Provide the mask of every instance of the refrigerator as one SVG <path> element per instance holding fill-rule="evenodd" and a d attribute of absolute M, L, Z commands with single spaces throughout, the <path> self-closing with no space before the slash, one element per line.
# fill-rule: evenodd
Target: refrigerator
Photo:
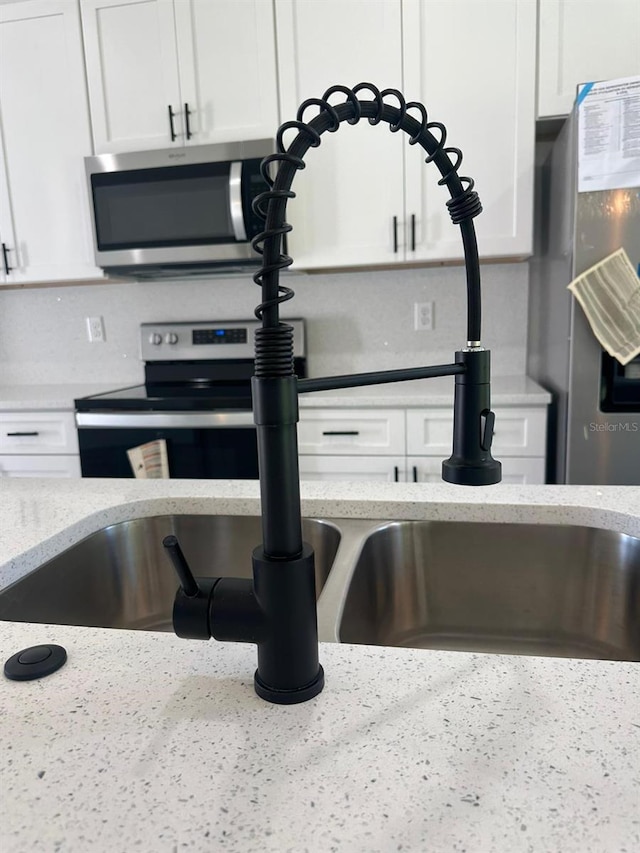
<path fill-rule="evenodd" d="M 620 248 L 625 248 L 634 269 L 640 276 L 640 77 L 579 86 L 575 104 L 537 176 L 534 256 L 531 262 L 527 364 L 528 374 L 551 392 L 548 438 L 547 482 L 590 485 L 640 485 L 640 355 L 623 366 L 600 346 L 579 303 L 566 288 L 573 279 Z"/>

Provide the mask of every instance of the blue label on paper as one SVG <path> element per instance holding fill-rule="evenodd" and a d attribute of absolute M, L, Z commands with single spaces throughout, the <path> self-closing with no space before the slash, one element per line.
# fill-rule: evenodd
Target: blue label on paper
<path fill-rule="evenodd" d="M 589 93 L 594 86 L 594 82 L 589 82 L 584 85 L 577 97 L 576 103 L 576 107 L 579 108 L 582 103 Z"/>

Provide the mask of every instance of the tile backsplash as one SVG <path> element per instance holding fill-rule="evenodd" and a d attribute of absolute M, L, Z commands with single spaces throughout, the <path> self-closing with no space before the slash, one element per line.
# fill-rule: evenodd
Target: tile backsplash
<path fill-rule="evenodd" d="M 0 290 L 0 383 L 5 384 L 100 382 L 132 384 L 143 379 L 138 340 L 139 323 L 152 321 L 244 319 L 251 317 L 261 294 L 248 275 L 239 277 L 165 282 L 117 283 Z M 466 329 L 465 271 L 461 266 L 286 276 L 286 283 L 296 291 L 296 298 L 283 306 L 282 317 L 304 317 L 307 322 L 307 353 L 310 376 L 385 369 L 451 361 L 456 348 L 464 344 Z M 483 297 L 483 343 L 491 349 L 494 374 L 525 373 L 528 285 L 528 263 L 483 264 L 482 271 Z M 414 302 L 434 301 L 435 330 L 414 332 Z M 106 333 L 105 343 L 88 343 L 85 317 L 103 316 Z"/>

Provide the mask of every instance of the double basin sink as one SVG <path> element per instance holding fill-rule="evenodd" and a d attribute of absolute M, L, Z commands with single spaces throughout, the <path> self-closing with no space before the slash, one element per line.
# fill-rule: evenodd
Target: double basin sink
<path fill-rule="evenodd" d="M 320 640 L 406 647 L 640 661 L 640 538 L 590 527 L 540 524 L 426 521 L 385 522 L 342 519 L 329 521 L 305 519 L 303 535 L 315 550 Z M 165 535 L 176 534 L 195 575 L 250 577 L 252 549 L 261 542 L 260 518 L 239 516 L 172 515 L 137 519 L 108 526 L 83 540 L 0 593 L 0 619 L 130 629 L 171 630 L 171 613 L 177 582 L 161 543 Z"/>

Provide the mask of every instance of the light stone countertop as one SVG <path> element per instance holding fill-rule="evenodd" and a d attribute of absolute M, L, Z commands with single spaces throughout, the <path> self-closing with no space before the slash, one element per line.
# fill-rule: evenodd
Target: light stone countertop
<path fill-rule="evenodd" d="M 438 378 L 349 389 L 301 394 L 299 399 L 301 407 L 397 407 L 450 405 L 453 400 L 454 377 L 438 377 Z M 109 383 L 93 383 L 49 385 L 0 385 L 0 411 L 37 410 L 74 410 L 74 399 L 94 394 L 111 392 L 116 389 L 136 385 L 131 381 Z M 492 405 L 544 405 L 550 403 L 551 395 L 533 380 L 523 375 L 492 376 Z"/>
<path fill-rule="evenodd" d="M 56 641 L 67 648 L 69 661 L 59 672 L 37 682 L 3 682 L 0 698 L 1 779 L 0 848 L 5 853 L 28 851 L 196 851 L 324 853 L 419 851 L 636 851 L 640 844 L 640 671 L 635 663 L 471 654 L 328 644 L 320 646 L 328 684 L 319 698 L 295 707 L 270 706 L 256 697 L 251 683 L 256 661 L 254 646 L 184 641 L 167 634 L 0 623 L 3 660 L 29 645 Z M 0 587 L 11 583 L 67 547 L 108 524 L 141 516 L 171 513 L 258 514 L 257 482 L 89 480 L 6 480 L 0 485 Z M 418 484 L 303 483 L 303 515 L 330 518 L 422 518 L 595 525 L 640 536 L 640 487 L 495 486 L 479 488 Z"/>
<path fill-rule="evenodd" d="M 256 697 L 252 684 L 256 650 L 250 646 L 181 640 L 169 634 L 0 623 L 2 659 L 29 645 L 52 641 L 67 648 L 68 662 L 59 672 L 37 682 L 3 682 L 0 698 L 1 787 L 0 844 L 3 853 L 133 853 L 175 853 L 180 850 L 240 853 L 363 853 L 466 851 L 508 853 L 631 853 L 640 849 L 640 697 L 638 664 L 514 656 L 483 655 L 330 644 L 320 646 L 327 686 L 315 700 L 295 706 L 271 706 Z"/>
<path fill-rule="evenodd" d="M 136 518 L 177 513 L 244 515 L 260 515 L 259 481 L 98 479 L 56 479 L 6 478 L 0 481 L 0 588 L 7 586 L 60 552 L 107 525 Z M 301 490 L 303 516 L 312 518 L 415 519 L 572 524 L 600 527 L 640 537 L 640 486 L 529 486 L 501 484 L 479 488 L 459 486 L 445 483 L 431 484 L 302 481 Z"/>
<path fill-rule="evenodd" d="M 57 411 L 74 411 L 74 399 L 92 394 L 109 392 L 116 388 L 136 384 L 131 382 L 115 383 L 97 383 L 83 383 L 39 384 L 0 385 L 0 411 L 44 411 L 48 410 Z"/>

